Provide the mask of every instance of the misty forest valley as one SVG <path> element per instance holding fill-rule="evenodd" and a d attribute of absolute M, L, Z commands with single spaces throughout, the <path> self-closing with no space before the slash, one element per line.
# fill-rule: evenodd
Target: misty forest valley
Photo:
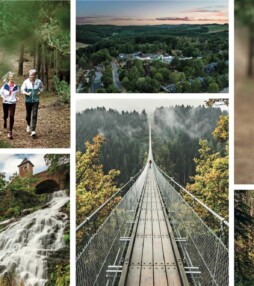
<path fill-rule="evenodd" d="M 156 108 L 154 113 L 147 113 L 145 109 L 140 112 L 135 110 L 129 111 L 120 111 L 103 107 L 90 108 L 76 114 L 76 121 L 78 133 L 76 138 L 77 158 L 77 178 L 83 178 L 77 181 L 77 224 L 79 224 L 115 192 L 144 167 L 147 161 L 149 140 L 149 131 L 148 124 L 151 123 L 152 145 L 154 162 L 165 172 L 172 177 L 203 202 L 223 217 L 228 219 L 228 112 L 209 106 L 191 106 L 178 105 L 174 106 Z M 206 220 L 205 214 L 201 214 L 204 220 Z"/>
<path fill-rule="evenodd" d="M 214 24 L 198 25 L 194 24 L 142 26 L 89 25 L 77 25 L 77 92 L 94 93 L 156 93 L 160 92 L 167 93 L 212 93 L 228 93 L 228 24 Z"/>

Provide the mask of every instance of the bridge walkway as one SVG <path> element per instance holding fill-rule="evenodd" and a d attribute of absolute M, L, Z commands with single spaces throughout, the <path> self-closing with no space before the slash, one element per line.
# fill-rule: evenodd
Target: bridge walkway
<path fill-rule="evenodd" d="M 155 177 L 153 169 L 149 168 L 146 183 L 137 214 L 136 222 L 133 227 L 131 238 L 125 258 L 119 285 L 124 285 L 131 286 L 135 285 L 146 286 L 154 285 L 173 286 L 189 285 L 173 234 L 173 232 L 165 210 L 157 183 Z"/>

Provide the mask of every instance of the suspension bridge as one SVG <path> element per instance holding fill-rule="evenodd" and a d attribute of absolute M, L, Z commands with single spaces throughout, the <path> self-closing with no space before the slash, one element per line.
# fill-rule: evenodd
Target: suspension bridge
<path fill-rule="evenodd" d="M 167 176 L 153 161 L 151 138 L 151 127 L 149 127 L 149 152 L 147 164 L 126 184 L 83 222 L 76 228 L 77 242 L 76 281 L 77 286 L 113 286 L 117 285 L 124 286 L 147 286 L 151 285 L 170 286 L 192 285 L 199 286 L 224 286 L 229 284 L 228 271 L 228 244 L 227 240 L 228 222 L 204 204 L 185 189 L 171 177 Z M 195 207 L 201 209 L 213 218 L 211 219 L 218 224 L 217 230 L 212 230 L 194 211 Z M 117 204 L 107 215 L 102 224 L 100 223 L 102 212 L 105 217 L 105 211 L 118 197 Z M 153 162 L 150 167 L 149 160 Z"/>

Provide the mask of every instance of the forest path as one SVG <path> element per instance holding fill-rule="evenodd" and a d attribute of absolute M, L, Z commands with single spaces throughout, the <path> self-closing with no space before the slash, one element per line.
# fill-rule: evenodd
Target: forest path
<path fill-rule="evenodd" d="M 34 140 L 26 131 L 26 113 L 24 96 L 20 94 L 18 96 L 19 100 L 16 105 L 15 120 L 13 131 L 14 140 L 9 140 L 7 137 L 7 132 L 3 127 L 3 118 L 2 101 L 0 97 L 0 142 L 9 144 L 9 147 L 16 148 L 70 148 L 70 106 L 59 103 L 59 99 L 57 95 L 52 92 L 44 92 L 40 97 L 40 103 L 38 113 L 37 127 L 36 130 L 37 136 Z M 33 68 L 33 59 L 29 53 L 25 53 L 24 57 L 26 60 L 24 63 L 23 76 L 17 76 L 18 60 L 18 54 L 14 52 L 10 53 L 3 51 L 0 47 L 0 62 L 8 62 L 8 66 L 4 66 L 0 67 L 1 72 L 0 76 L 0 80 L 3 75 L 10 70 L 15 73 L 15 80 L 20 88 L 23 82 L 27 77 L 29 69 Z M 0 88 L 2 85 L 2 81 L 0 81 Z"/>
<path fill-rule="evenodd" d="M 37 127 L 36 130 L 37 135 L 34 140 L 26 131 L 26 119 L 25 121 L 26 114 L 24 98 L 22 95 L 19 95 L 19 100 L 16 105 L 15 120 L 13 131 L 13 140 L 7 139 L 7 131 L 3 127 L 3 111 L 1 106 L 0 109 L 0 141 L 9 144 L 13 148 L 70 148 L 70 108 L 68 105 L 64 105 L 57 102 L 57 98 L 52 97 L 52 94 L 44 94 L 41 98 L 38 113 Z"/>
<path fill-rule="evenodd" d="M 246 29 L 240 28 L 235 31 L 235 184 L 254 184 L 254 119 L 253 113 L 254 105 L 254 78 L 247 78 L 246 73 L 248 58 L 248 41 Z"/>

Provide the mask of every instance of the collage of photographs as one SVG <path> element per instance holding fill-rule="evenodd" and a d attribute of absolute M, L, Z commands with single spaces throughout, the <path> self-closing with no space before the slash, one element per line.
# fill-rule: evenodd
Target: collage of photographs
<path fill-rule="evenodd" d="M 0 286 L 254 286 L 254 140 L 254 127 L 252 115 L 254 103 L 254 0 L 79 0 L 0 0 L 0 138 Z"/>

